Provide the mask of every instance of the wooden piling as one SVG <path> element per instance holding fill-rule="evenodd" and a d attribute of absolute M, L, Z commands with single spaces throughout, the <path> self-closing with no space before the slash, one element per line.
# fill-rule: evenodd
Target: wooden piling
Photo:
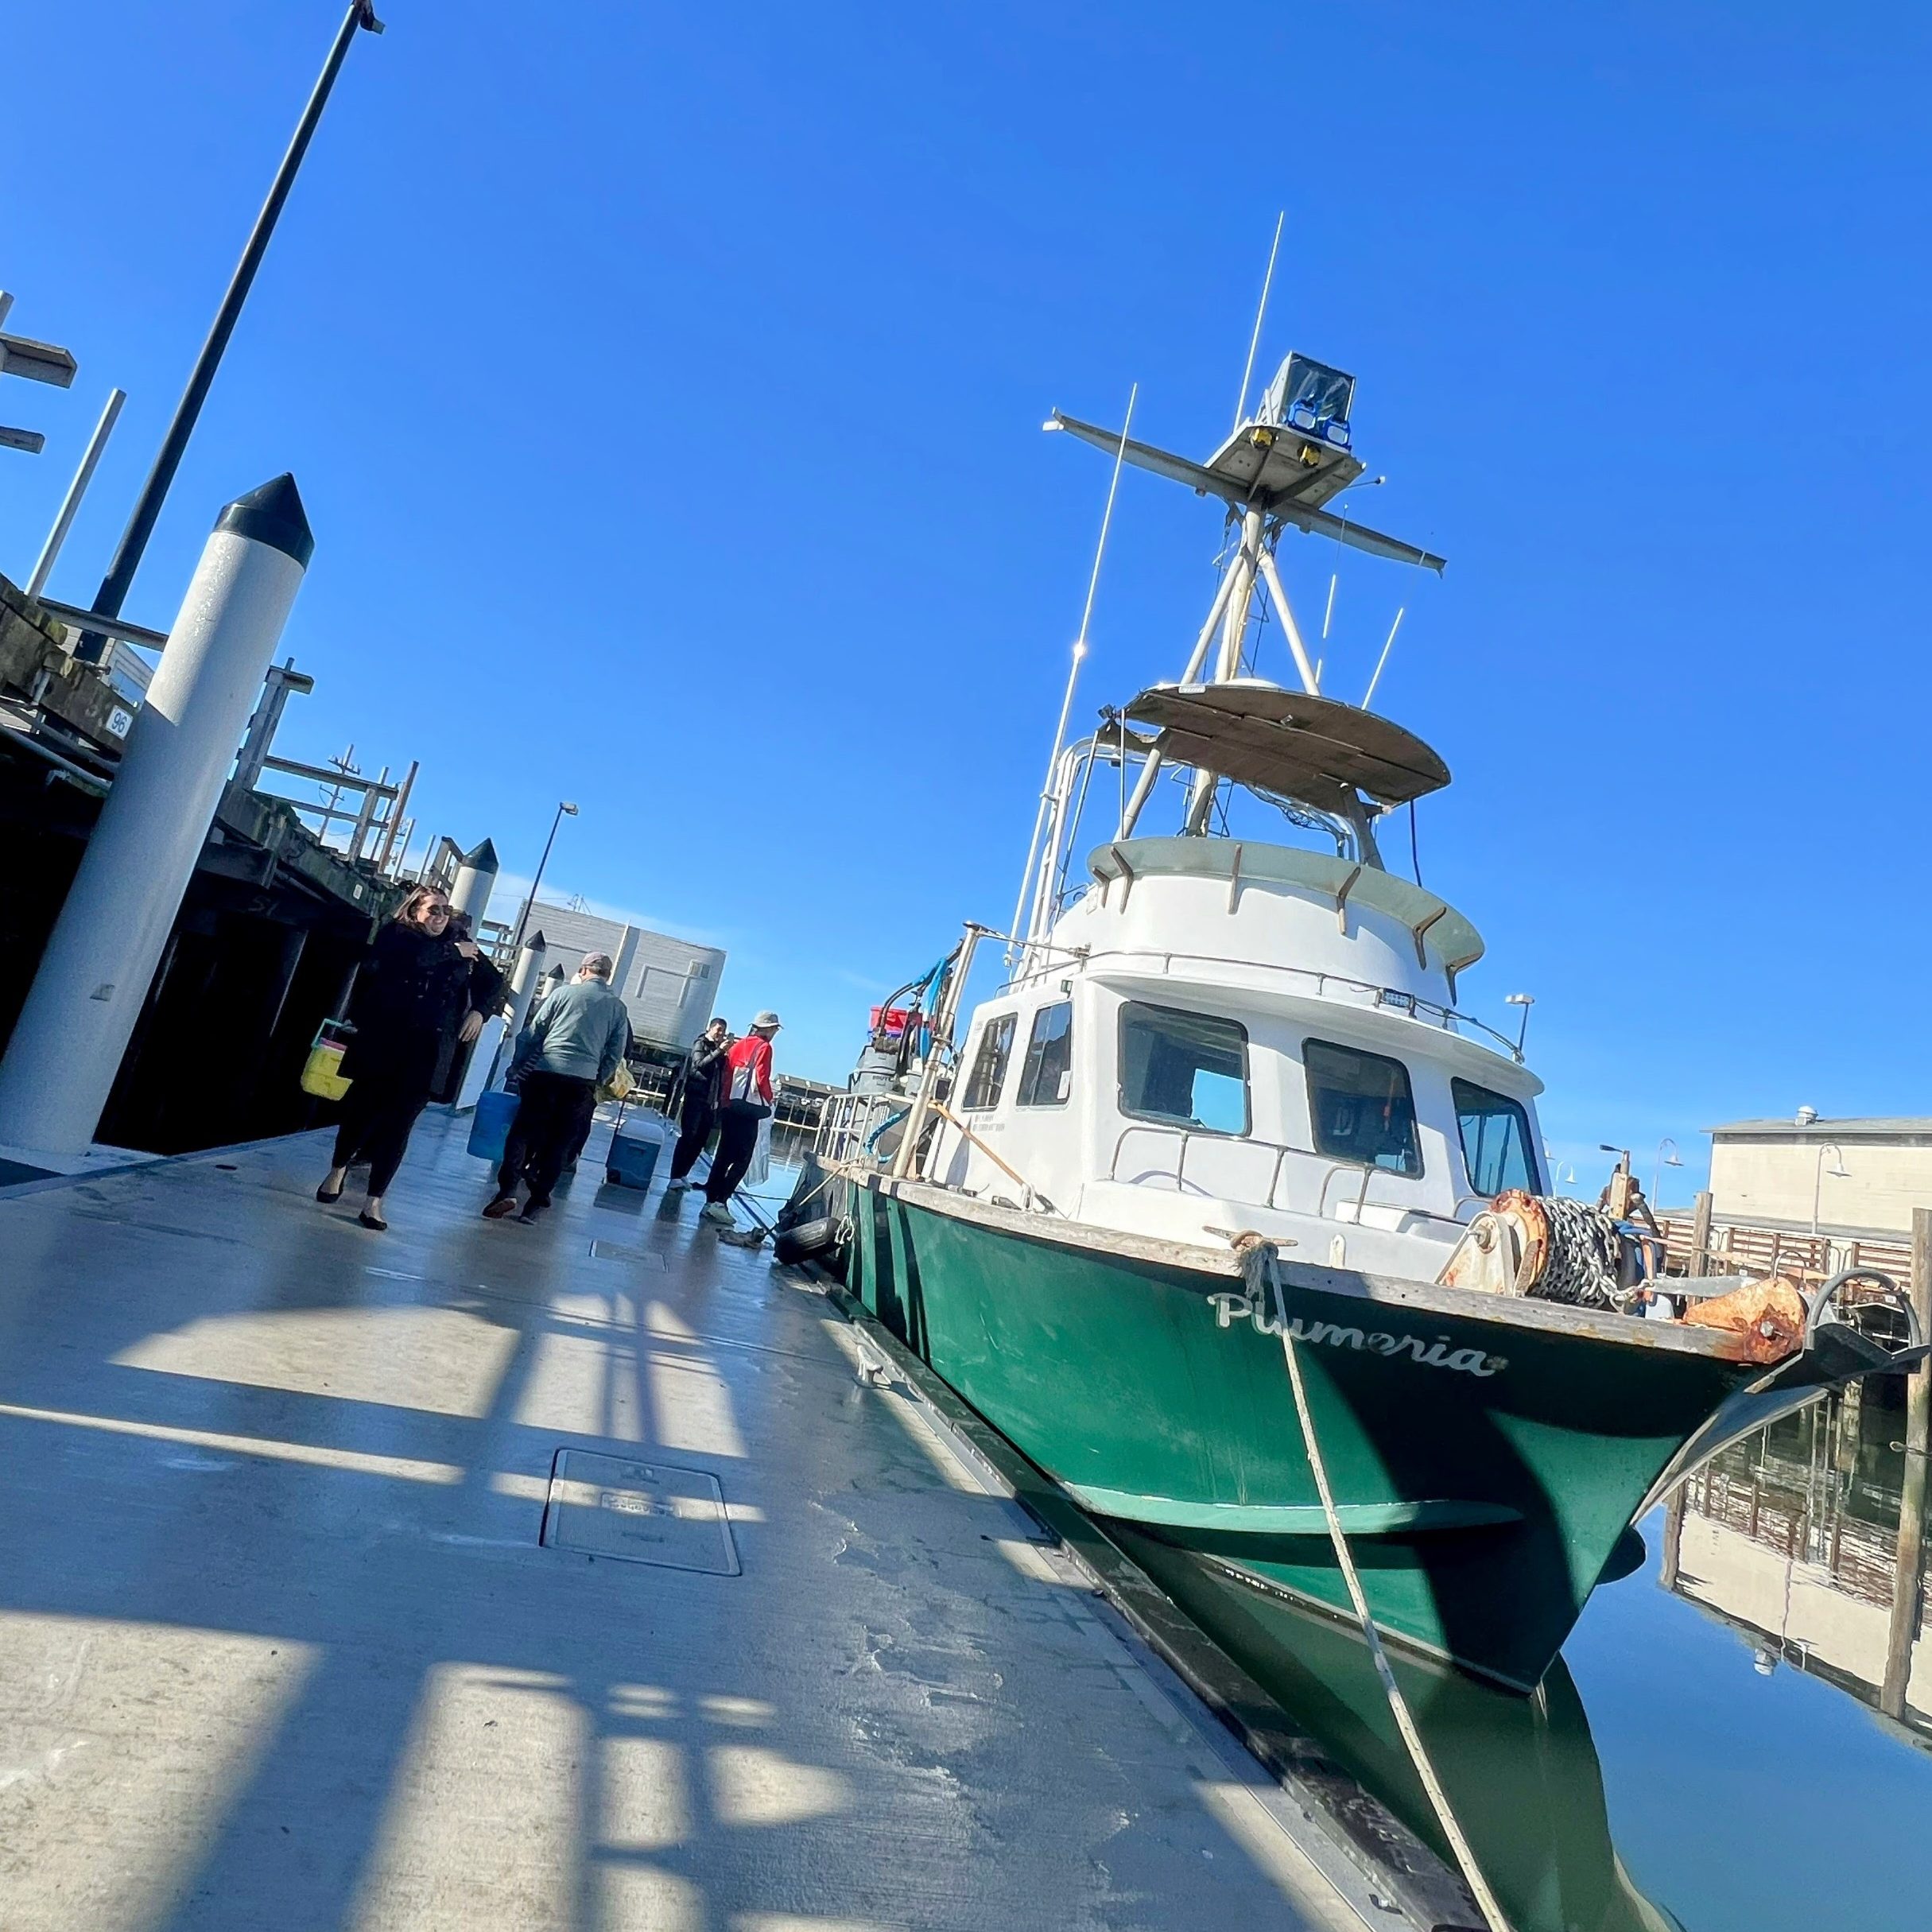
<path fill-rule="evenodd" d="M 1694 1197 L 1692 1228 L 1690 1273 L 1694 1276 L 1705 1274 L 1709 1268 L 1713 1196 L 1709 1189 L 1698 1190 Z"/>
<path fill-rule="evenodd" d="M 1919 1633 L 1926 1571 L 1926 1528 L 1929 1464 L 1932 1464 L 1932 1365 L 1922 1364 L 1911 1374 L 1908 1385 L 1905 1457 L 1884 1678 L 1880 1696 L 1880 1709 L 1894 1718 L 1903 1718 L 1910 1689 L 1913 1647 Z M 1932 1337 L 1932 1208 L 1913 1208 L 1911 1292 L 1922 1330 Z"/>

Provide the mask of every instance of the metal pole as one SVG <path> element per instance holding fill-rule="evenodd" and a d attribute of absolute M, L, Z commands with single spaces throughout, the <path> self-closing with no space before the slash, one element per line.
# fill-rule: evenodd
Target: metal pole
<path fill-rule="evenodd" d="M 910 1176 L 921 1134 L 931 1108 L 941 1071 L 943 1050 L 950 1047 L 958 1009 L 980 939 L 990 936 L 988 929 L 976 923 L 968 923 L 964 930 L 958 964 L 934 1022 L 933 1035 L 917 1096 L 909 1115 L 891 1172 L 894 1178 L 902 1179 Z"/>
<path fill-rule="evenodd" d="M 384 823 L 384 836 L 376 862 L 378 873 L 386 873 L 413 787 L 419 770 L 419 761 L 413 760 L 391 804 Z"/>
<path fill-rule="evenodd" d="M 561 819 L 564 813 L 564 804 L 559 802 L 546 842 L 512 938 L 512 946 L 520 946 Z"/>
<path fill-rule="evenodd" d="M 117 387 L 112 390 L 25 588 L 28 598 L 38 599 L 63 546 L 126 399 L 126 392 Z"/>
<path fill-rule="evenodd" d="M 153 466 L 94 601 L 93 609 L 106 618 L 118 617 L 209 390 L 348 48 L 359 28 L 378 34 L 383 30 L 370 0 L 351 0 L 327 59 L 251 231 Z M 79 641 L 76 655 L 83 661 L 99 662 L 104 655 L 107 639 L 89 630 Z"/>
<path fill-rule="evenodd" d="M 1240 675 L 1241 654 L 1251 609 L 1257 569 L 1271 563 L 1263 543 L 1263 518 L 1260 511 L 1251 508 L 1244 513 L 1241 545 L 1230 575 L 1231 591 L 1223 626 L 1220 654 L 1213 681 L 1226 681 Z M 1217 774 L 1197 770 L 1192 782 L 1184 830 L 1191 835 L 1205 830 L 1220 781 Z M 1299 638 L 1289 619 L 1290 634 L 1299 653 Z M 1313 673 L 1305 673 L 1304 681 L 1308 682 Z"/>
<path fill-rule="evenodd" d="M 1263 549 L 1259 563 L 1278 612 L 1305 690 L 1311 695 L 1320 695 L 1318 681 L 1309 661 L 1272 553 Z"/>
<path fill-rule="evenodd" d="M 1047 764 L 1046 777 L 1011 931 L 1018 933 L 1034 875 L 1034 861 L 1043 828 L 1049 816 L 1049 791 L 1055 778 L 1081 665 L 1088 649 L 1088 631 L 1138 393 L 1137 382 L 1131 387 L 1108 495 L 1078 634 L 1072 649 L 1070 665 L 1053 747 Z M 1010 964 L 1014 955 L 1010 947 L 1007 956 Z"/>
<path fill-rule="evenodd" d="M 1194 683 L 1202 669 L 1215 632 L 1222 622 L 1236 583 L 1232 569 L 1223 576 L 1212 604 L 1179 681 L 1184 685 Z M 1131 796 L 1123 808 L 1116 836 L 1123 839 L 1130 836 L 1162 766 L 1162 755 L 1157 749 L 1146 757 Z M 1123 748 L 1122 769 L 1124 778 L 1125 755 Z"/>

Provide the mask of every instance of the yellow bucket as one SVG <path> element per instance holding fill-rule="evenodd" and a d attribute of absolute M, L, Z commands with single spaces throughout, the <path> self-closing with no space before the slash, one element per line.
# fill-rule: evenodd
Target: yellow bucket
<path fill-rule="evenodd" d="M 314 1096 L 336 1102 L 345 1097 L 353 1082 L 339 1072 L 346 1044 L 345 1035 L 351 1030 L 341 1022 L 325 1021 L 320 1027 L 304 1066 L 300 1081 L 301 1090 Z"/>

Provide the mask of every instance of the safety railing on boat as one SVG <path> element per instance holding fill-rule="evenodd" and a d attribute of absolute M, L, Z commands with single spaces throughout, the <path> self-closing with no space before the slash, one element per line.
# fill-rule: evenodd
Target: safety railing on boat
<path fill-rule="evenodd" d="M 1460 1036 L 1478 1033 L 1512 1061 L 1522 1065 L 1525 1055 L 1509 1036 L 1474 1016 L 1408 991 L 1326 970 L 1279 962 L 1236 959 L 1228 956 L 1150 949 L 1092 950 L 1055 948 L 1034 941 L 1018 968 L 1000 989 L 1003 993 L 1072 967 L 1080 971 L 1105 963 L 1134 964 L 1166 976 L 1178 964 L 1186 967 L 1218 967 L 1290 977 L 1311 983 L 1313 996 L 1402 1014 Z"/>
<path fill-rule="evenodd" d="M 1115 1143 L 1106 1177 L 1143 1185 L 1150 1180 L 1172 1178 L 1178 1192 L 1196 1186 L 1202 1193 L 1257 1206 L 1292 1212 L 1296 1204 L 1281 1197 L 1290 1158 L 1309 1163 L 1322 1158 L 1309 1150 L 1253 1138 L 1137 1122 L 1123 1127 Z M 1447 1215 L 1405 1199 L 1368 1201 L 1369 1188 L 1386 1170 L 1362 1163 L 1332 1162 L 1325 1167 L 1313 1212 L 1319 1217 L 1329 1217 L 1329 1189 L 1338 1177 L 1346 1179 L 1354 1193 L 1355 1218 L 1359 1224 L 1364 1206 L 1371 1205 L 1449 1225 L 1460 1225 L 1459 1215 Z M 1131 1137 L 1179 1144 L 1173 1166 L 1121 1173 L 1122 1157 Z M 1188 1152 L 1194 1146 L 1208 1146 L 1225 1156 L 1223 1174 L 1212 1177 L 1190 1177 L 1187 1169 Z M 1266 1162 L 1267 1178 L 1263 1185 L 1245 1181 L 1227 1168 L 1237 1168 L 1249 1153 L 1262 1157 L 1251 1170 L 1258 1174 Z M 1336 1207 L 1348 1205 L 1348 1190 L 1344 1190 Z"/>
<path fill-rule="evenodd" d="M 874 1154 L 875 1142 L 894 1123 L 910 1112 L 914 1103 L 911 1096 L 889 1092 L 847 1092 L 827 1097 L 820 1115 L 814 1150 L 821 1162 L 826 1164 Z"/>

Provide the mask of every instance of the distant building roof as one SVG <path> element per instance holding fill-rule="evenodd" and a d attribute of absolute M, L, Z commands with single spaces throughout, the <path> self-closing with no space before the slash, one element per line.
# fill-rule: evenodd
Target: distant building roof
<path fill-rule="evenodd" d="M 1932 1138 L 1932 1116 L 1818 1118 L 1802 1123 L 1794 1118 L 1752 1119 L 1705 1128 L 1702 1131 L 1714 1138 L 1833 1140 L 1837 1139 L 1923 1142 Z"/>

